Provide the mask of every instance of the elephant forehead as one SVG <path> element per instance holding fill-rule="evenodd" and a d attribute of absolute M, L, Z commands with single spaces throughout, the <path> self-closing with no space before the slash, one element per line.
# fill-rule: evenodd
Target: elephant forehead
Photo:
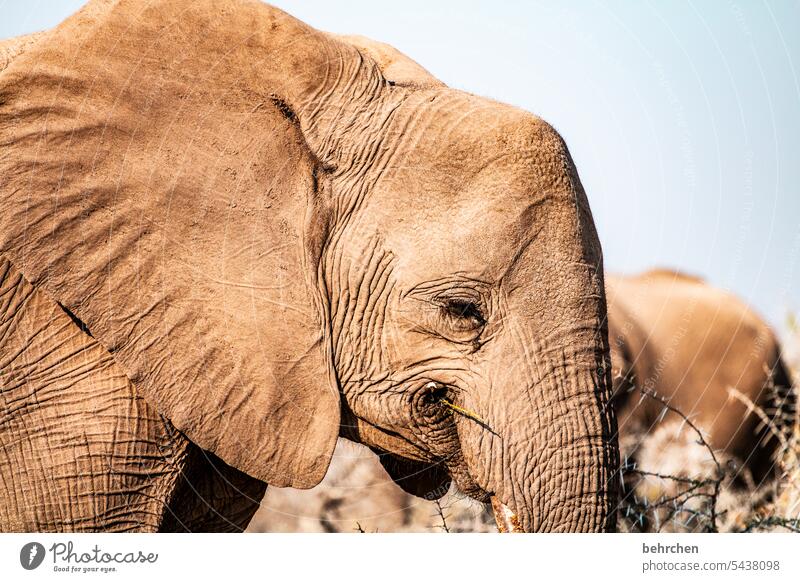
<path fill-rule="evenodd" d="M 396 259 L 396 265 L 418 280 L 457 273 L 496 282 L 525 249 L 536 251 L 541 237 L 544 251 L 553 256 L 570 246 L 578 247 L 576 236 L 587 215 L 578 211 L 583 195 L 566 146 L 556 131 L 542 120 L 522 110 L 446 89 L 442 91 L 419 91 L 407 99 L 394 116 L 385 145 L 390 153 L 380 156 L 379 178 L 370 187 L 359 222 L 368 229 L 373 229 Z"/>
<path fill-rule="evenodd" d="M 499 164 L 473 176 L 460 190 L 450 193 L 422 188 L 405 198 L 405 203 L 382 204 L 375 223 L 388 249 L 395 254 L 397 266 L 416 279 L 424 280 L 428 277 L 444 277 L 457 272 L 489 282 L 498 281 L 513 262 L 524 255 L 532 258 L 538 251 L 555 257 L 564 245 L 563 237 L 558 237 L 559 231 L 575 229 L 577 222 L 573 195 L 556 188 L 533 188 L 535 180 L 528 174 Z M 408 184 L 405 188 L 412 191 L 415 186 Z"/>
<path fill-rule="evenodd" d="M 443 171 L 458 171 L 467 174 L 480 172 L 488 167 L 497 168 L 505 165 L 515 168 L 516 173 L 525 168 L 532 174 L 550 178 L 563 169 L 566 147 L 558 132 L 544 120 L 528 112 L 512 106 L 446 89 L 440 92 L 441 96 L 422 108 L 422 112 L 412 112 L 421 119 L 411 127 L 413 149 L 409 157 L 422 167 L 430 166 Z"/>

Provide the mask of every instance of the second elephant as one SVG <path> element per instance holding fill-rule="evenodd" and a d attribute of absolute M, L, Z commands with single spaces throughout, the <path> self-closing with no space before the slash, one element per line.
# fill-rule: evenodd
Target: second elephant
<path fill-rule="evenodd" d="M 657 431 L 666 417 L 661 399 L 688 417 L 705 433 L 709 445 L 726 456 L 736 466 L 729 472 L 737 481 L 753 479 L 756 485 L 773 476 L 782 435 L 787 435 L 794 421 L 796 395 L 776 337 L 767 324 L 738 299 L 693 277 L 669 270 L 654 270 L 635 276 L 607 276 L 609 327 L 615 393 L 614 400 L 624 452 L 635 456 L 635 448 L 647 434 Z M 763 411 L 761 418 L 753 407 Z"/>

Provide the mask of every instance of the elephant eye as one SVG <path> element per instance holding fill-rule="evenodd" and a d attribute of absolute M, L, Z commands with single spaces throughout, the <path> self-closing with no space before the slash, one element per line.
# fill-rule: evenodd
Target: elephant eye
<path fill-rule="evenodd" d="M 484 325 L 485 321 L 483 314 L 479 306 L 474 302 L 463 299 L 450 299 L 443 303 L 443 309 L 448 316 L 462 321 L 471 323 L 476 327 Z"/>

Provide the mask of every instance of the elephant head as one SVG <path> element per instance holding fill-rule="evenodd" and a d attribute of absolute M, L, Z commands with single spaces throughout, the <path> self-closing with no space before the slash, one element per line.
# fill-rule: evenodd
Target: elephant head
<path fill-rule="evenodd" d="M 368 53 L 258 2 L 165 1 L 141 2 L 93 2 L 15 60 L 0 78 L 0 130 L 5 150 L 0 161 L 0 247 L 29 279 L 81 319 L 153 405 L 193 441 L 242 471 L 277 486 L 311 487 L 322 479 L 339 433 L 376 449 L 395 480 L 418 496 L 439 497 L 450 479 L 478 500 L 492 499 L 524 531 L 600 531 L 614 528 L 614 474 L 617 464 L 614 418 L 608 404 L 610 389 L 601 251 L 583 188 L 564 142 L 550 126 L 529 113 L 441 85 L 391 82 Z"/>

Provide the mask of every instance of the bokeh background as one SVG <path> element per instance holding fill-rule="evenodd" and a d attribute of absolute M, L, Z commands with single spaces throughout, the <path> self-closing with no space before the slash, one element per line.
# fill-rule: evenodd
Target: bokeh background
<path fill-rule="evenodd" d="M 393 3 L 349 0 L 277 0 L 273 3 L 317 28 L 337 33 L 357 33 L 394 45 L 451 86 L 520 106 L 550 121 L 566 139 L 586 189 L 603 243 L 607 269 L 629 274 L 654 266 L 670 266 L 699 276 L 746 299 L 782 333 L 787 313 L 800 307 L 800 4 L 797 0 L 730 2 L 461 1 L 407 0 Z M 0 39 L 51 27 L 82 6 L 81 0 L 0 0 Z"/>

